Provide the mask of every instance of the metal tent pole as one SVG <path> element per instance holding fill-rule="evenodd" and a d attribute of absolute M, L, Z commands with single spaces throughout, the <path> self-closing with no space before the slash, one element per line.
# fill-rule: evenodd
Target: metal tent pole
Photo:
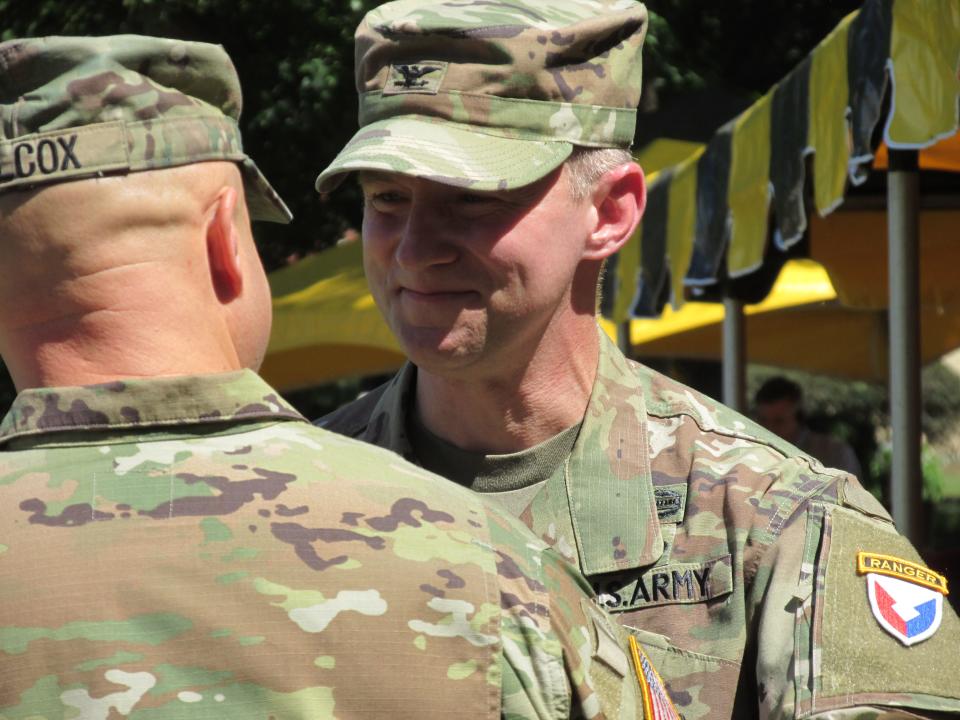
<path fill-rule="evenodd" d="M 745 321 L 742 302 L 731 298 L 724 298 L 722 378 L 723 398 L 724 404 L 740 412 L 746 412 L 746 354 Z"/>
<path fill-rule="evenodd" d="M 891 501 L 893 518 L 900 532 L 918 546 L 923 545 L 921 446 L 920 414 L 921 410 L 919 300 L 919 178 L 916 151 L 891 150 L 887 180 L 889 279 L 889 389 L 891 409 L 892 439 Z"/>
<path fill-rule="evenodd" d="M 626 357 L 630 358 L 632 349 L 630 339 L 630 320 L 628 319 L 621 323 L 617 324 L 617 345 Z"/>

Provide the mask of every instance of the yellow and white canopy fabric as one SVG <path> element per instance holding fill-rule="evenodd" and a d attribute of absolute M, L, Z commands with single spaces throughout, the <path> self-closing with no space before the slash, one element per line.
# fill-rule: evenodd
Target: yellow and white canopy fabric
<path fill-rule="evenodd" d="M 676 309 L 683 304 L 685 287 L 715 285 L 722 276 L 741 279 L 762 267 L 771 242 L 782 251 L 794 245 L 808 230 L 808 215 L 815 208 L 821 219 L 842 205 L 848 183 L 862 184 L 871 168 L 886 168 L 886 148 L 919 150 L 920 169 L 960 171 L 960 116 L 960 3 L 950 0 L 867 0 L 861 10 L 845 19 L 792 73 L 739 116 L 718 130 L 705 149 L 695 150 L 688 158 L 657 173 L 650 184 L 647 211 L 636 238 L 619 254 L 611 270 L 614 295 L 605 305 L 605 313 L 615 322 L 658 315 L 669 300 Z M 829 225 L 841 212 L 819 221 L 818 232 L 840 246 L 848 240 Z M 869 253 L 874 256 L 887 235 L 884 227 L 873 238 Z M 883 143 L 876 153 L 871 138 L 882 121 Z M 805 185 L 812 186 L 813 208 L 804 206 Z M 825 263 L 832 278 L 840 270 L 835 257 Z M 954 223 L 951 239 L 959 239 Z"/>
<path fill-rule="evenodd" d="M 361 243 L 357 242 L 332 248 L 270 275 L 274 301 L 273 335 L 261 374 L 275 387 L 286 392 L 346 377 L 377 374 L 398 369 L 405 358 L 374 303 L 363 273 Z M 833 285 L 825 267 L 811 260 L 794 260 L 786 262 L 768 296 L 760 303 L 745 306 L 748 352 L 752 362 L 880 383 L 886 377 L 888 362 L 884 280 L 867 274 L 847 289 L 858 308 L 841 304 L 842 290 Z M 667 307 L 659 319 L 635 319 L 630 322 L 631 353 L 640 359 L 660 357 L 720 360 L 723 306 L 717 303 L 688 302 L 678 310 Z M 947 306 L 934 304 L 923 306 L 921 362 L 928 363 L 960 344 L 960 313 L 947 311 Z M 614 338 L 617 327 L 604 320 L 603 327 Z"/>
<path fill-rule="evenodd" d="M 762 302 L 744 306 L 746 353 L 752 363 L 797 369 L 837 377 L 881 383 L 887 380 L 889 363 L 887 316 L 883 307 L 850 307 L 841 303 L 825 267 L 811 260 L 791 260 L 784 265 L 771 291 Z M 693 301 L 676 310 L 668 306 L 658 319 L 635 319 L 630 322 L 631 354 L 641 360 L 652 358 L 677 358 L 721 360 L 724 305 Z M 924 330 L 921 345 L 921 364 L 931 362 L 960 344 L 960 313 L 953 313 L 935 305 L 923 306 L 921 321 Z"/>
<path fill-rule="evenodd" d="M 405 359 L 394 337 L 383 320 L 370 294 L 363 269 L 361 243 L 357 240 L 308 257 L 291 266 L 272 273 L 269 277 L 273 299 L 273 327 L 271 339 L 261 373 L 278 390 L 287 391 L 316 385 L 345 377 L 371 375 L 392 371 L 400 366 Z"/>

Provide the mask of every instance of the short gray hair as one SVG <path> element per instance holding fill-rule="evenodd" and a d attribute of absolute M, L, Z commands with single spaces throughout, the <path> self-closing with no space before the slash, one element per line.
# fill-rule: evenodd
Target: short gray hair
<path fill-rule="evenodd" d="M 574 200 L 579 202 L 589 196 L 599 179 L 606 173 L 615 168 L 633 161 L 633 157 L 628 150 L 619 148 L 601 148 L 575 147 L 573 152 L 565 162 L 570 175 L 571 192 Z"/>

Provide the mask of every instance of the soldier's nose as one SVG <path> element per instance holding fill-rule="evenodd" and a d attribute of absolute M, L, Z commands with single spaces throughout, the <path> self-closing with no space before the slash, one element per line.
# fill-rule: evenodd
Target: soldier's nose
<path fill-rule="evenodd" d="M 437 217 L 437 213 L 430 213 L 428 209 L 414 207 L 408 215 L 395 251 L 395 260 L 405 270 L 417 270 L 436 265 L 441 265 L 455 262 L 459 254 L 455 244 L 449 240 L 450 229 Z"/>

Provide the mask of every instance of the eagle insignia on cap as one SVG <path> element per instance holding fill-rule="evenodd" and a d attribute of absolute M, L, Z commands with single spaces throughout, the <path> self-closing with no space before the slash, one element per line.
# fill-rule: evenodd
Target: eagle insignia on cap
<path fill-rule="evenodd" d="M 418 63 L 391 64 L 386 86 L 383 91 L 384 95 L 408 93 L 422 93 L 437 94 L 448 64 L 444 62 L 423 61 Z"/>

